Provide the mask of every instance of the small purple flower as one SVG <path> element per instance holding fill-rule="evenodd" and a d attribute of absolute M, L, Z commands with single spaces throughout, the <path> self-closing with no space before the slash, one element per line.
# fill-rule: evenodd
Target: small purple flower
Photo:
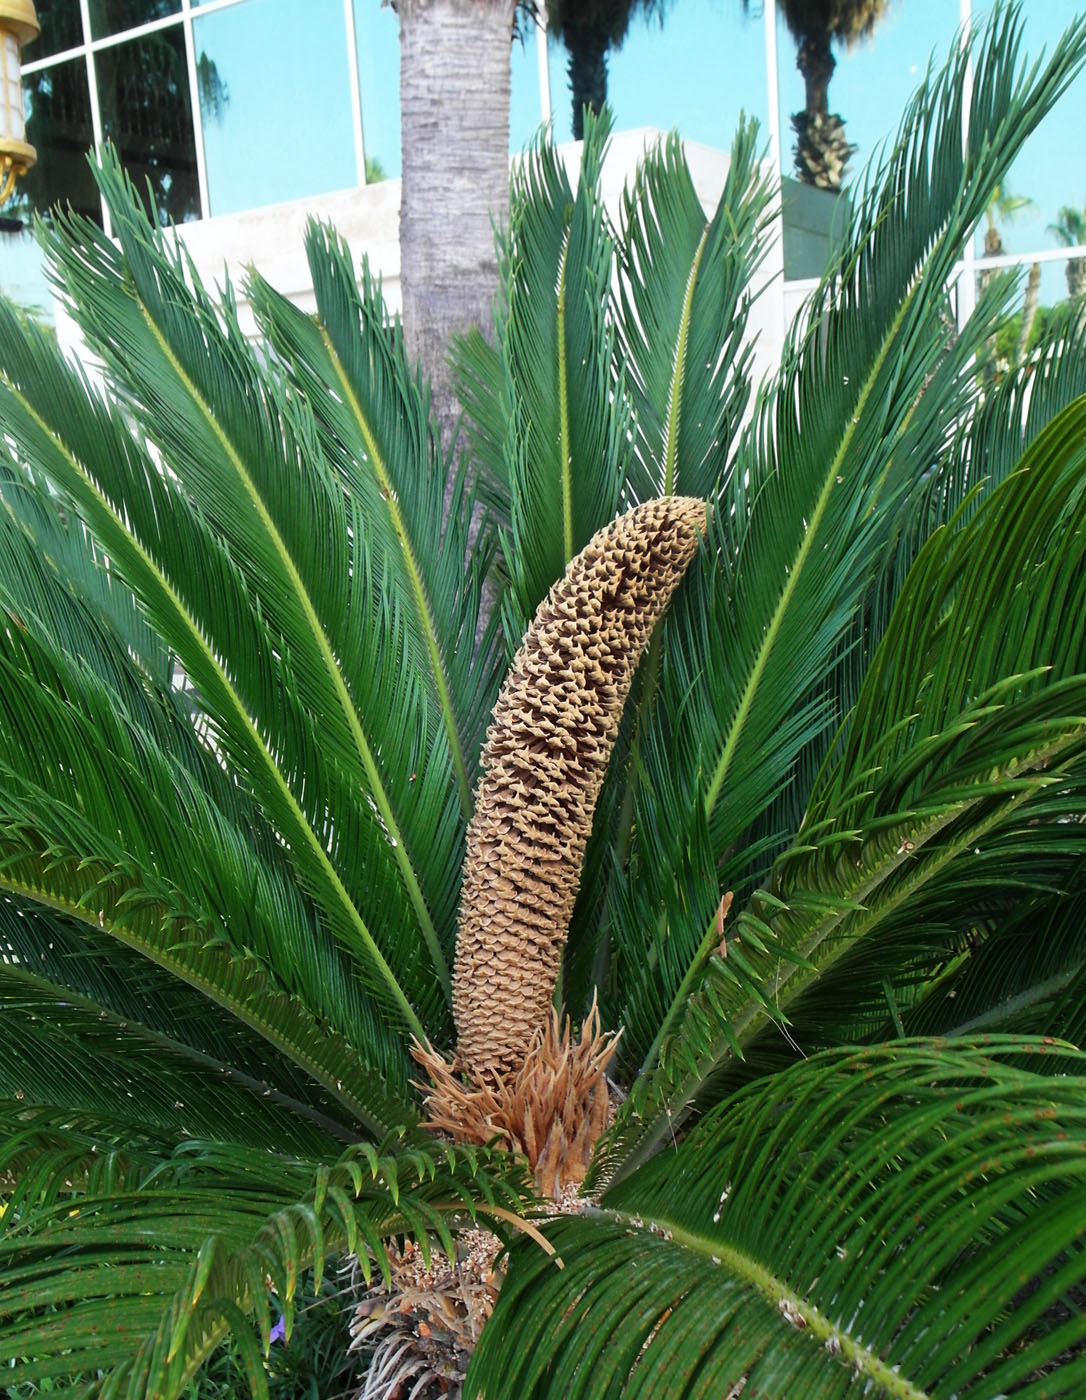
<path fill-rule="evenodd" d="M 285 1325 L 282 1315 L 269 1334 L 269 1343 L 273 1343 L 279 1341 L 285 1341 Z"/>

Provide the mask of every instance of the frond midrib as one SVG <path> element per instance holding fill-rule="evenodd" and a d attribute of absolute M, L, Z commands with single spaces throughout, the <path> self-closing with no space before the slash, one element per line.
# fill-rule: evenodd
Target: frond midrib
<path fill-rule="evenodd" d="M 360 402 L 326 328 L 321 325 L 320 334 L 345 399 L 361 433 L 397 538 L 400 543 L 418 616 L 422 624 L 424 638 L 449 744 L 463 812 L 469 819 L 473 809 L 473 794 L 463 747 L 448 682 L 431 601 L 426 590 L 418 558 L 400 506 L 399 499 L 372 426 Z"/>
<path fill-rule="evenodd" d="M 692 259 L 685 289 L 675 347 L 667 407 L 663 485 L 663 494 L 672 494 L 676 488 L 677 464 L 682 415 L 682 390 L 685 382 L 693 304 L 702 259 L 707 243 L 711 225 L 705 224 Z"/>
<path fill-rule="evenodd" d="M 749 717 L 753 710 L 759 686 L 808 558 L 812 551 L 842 466 L 900 327 L 918 292 L 922 279 L 915 278 L 885 333 L 871 369 L 862 386 L 855 407 L 828 468 L 808 525 L 787 575 L 785 583 L 764 633 L 738 702 L 734 719 L 706 792 L 705 809 L 707 815 L 711 815 L 716 806 Z"/>
<path fill-rule="evenodd" d="M 786 1309 L 800 1318 L 813 1343 L 839 1351 L 842 1361 L 852 1366 L 857 1374 L 878 1385 L 894 1400 L 934 1400 L 930 1391 L 919 1389 L 869 1349 L 833 1324 L 821 1310 L 800 1295 L 751 1254 L 692 1230 L 663 1215 L 630 1214 L 621 1210 L 595 1210 L 588 1213 L 609 1220 L 630 1233 L 651 1232 L 700 1257 L 708 1269 L 722 1268 L 743 1282 L 775 1312 Z"/>
<path fill-rule="evenodd" d="M 561 483 L 563 546 L 564 558 L 568 562 L 574 555 L 572 466 L 567 337 L 567 277 L 571 237 L 571 227 L 568 223 L 564 231 L 559 263 L 557 291 L 556 324 L 559 425 L 560 440 L 559 444 Z"/>

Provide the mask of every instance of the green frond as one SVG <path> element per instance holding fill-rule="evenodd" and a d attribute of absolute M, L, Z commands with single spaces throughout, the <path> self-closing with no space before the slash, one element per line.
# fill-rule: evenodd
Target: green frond
<path fill-rule="evenodd" d="M 675 1014 L 667 1017 L 652 1049 L 660 1064 L 640 1079 L 619 1117 L 613 1144 L 601 1161 L 604 1181 L 662 1144 L 720 1066 L 771 1021 L 786 1018 L 790 1006 L 854 945 L 873 940 L 901 909 L 905 918 L 923 892 L 948 884 L 965 901 L 958 870 L 990 839 L 1009 832 L 1015 849 L 1004 848 L 996 877 L 1005 888 L 1029 879 L 1034 852 L 1051 859 L 1048 825 L 1077 819 L 1082 791 L 1066 774 L 1086 751 L 1086 644 L 1077 621 L 1086 613 L 1086 580 L 1081 569 L 1081 545 L 1086 529 L 1086 398 L 1060 414 L 1029 448 L 1015 473 L 994 490 L 967 524 L 933 534 L 910 573 L 831 762 L 808 799 L 807 814 L 791 848 L 778 857 L 764 895 L 757 891 L 721 955 L 718 931 L 709 923 Z M 1076 859 L 1086 853 L 1084 829 L 1078 824 L 1059 839 Z"/>
<path fill-rule="evenodd" d="M 364 591 L 372 573 L 359 556 L 366 532 L 316 451 L 316 431 L 302 404 L 275 385 L 259 358 L 165 249 L 115 172 L 103 174 L 125 250 L 80 227 L 67 231 L 85 240 L 77 252 L 58 231 L 53 250 L 92 342 L 116 372 L 154 453 L 69 370 L 46 342 L 5 324 L 4 405 L 10 432 L 22 451 L 69 496 L 148 612 L 199 693 L 218 747 L 234 762 L 288 847 L 301 879 L 391 1015 L 420 1034 L 425 1021 L 439 1035 L 446 1009 L 440 990 L 443 954 L 425 890 L 431 868 L 447 903 L 454 881 L 435 853 L 456 845 L 455 784 L 426 724 L 413 725 L 422 688 L 410 668 L 372 664 L 371 648 L 390 658 L 403 652 L 402 618 Z M 419 939 L 433 957 L 418 957 Z"/>
<path fill-rule="evenodd" d="M 281 844 L 193 728 L 189 697 L 143 665 L 125 644 L 131 597 L 116 577 L 100 597 L 122 614 L 121 634 L 111 630 L 112 615 L 89 607 L 80 589 L 90 567 L 76 571 L 71 588 L 50 577 L 43 541 L 0 512 L 0 550 L 4 563 L 0 601 L 10 622 L 0 634 L 0 888 L 39 907 L 70 914 L 91 929 L 126 942 L 221 1005 L 235 1009 L 254 999 L 242 1019 L 283 1048 L 290 1042 L 324 1082 L 367 1080 L 365 1120 L 386 1095 L 373 1089 L 385 1078 L 406 1088 L 407 1059 L 361 990 L 355 968 L 329 937 L 294 879 Z M 365 1048 L 344 1060 L 342 1036 Z M 51 940 L 46 928 L 33 958 L 43 957 Z M 38 925 L 31 919 L 21 926 L 29 937 Z M 49 959 L 63 986 L 64 973 Z"/>
<path fill-rule="evenodd" d="M 750 347 L 742 348 L 752 302 L 749 286 L 759 262 L 768 194 L 756 168 L 757 127 L 743 124 L 733 143 L 727 177 L 715 210 L 707 218 L 676 137 L 648 152 L 623 200 L 616 352 L 629 390 L 637 439 L 628 488 L 637 500 L 677 492 L 712 498 L 734 455 L 740 423 L 750 398 Z M 610 985 L 629 985 L 626 971 L 642 975 L 644 999 L 655 1003 L 657 991 L 678 984 L 685 966 L 675 940 L 657 937 L 647 960 L 635 953 L 633 969 L 620 965 L 627 949 L 611 946 L 609 926 L 615 905 L 628 900 L 621 873 L 636 822 L 650 837 L 655 828 L 654 793 L 641 791 L 643 745 L 661 743 L 660 729 L 649 728 L 662 666 L 669 665 L 666 649 L 655 639 L 648 654 L 626 719 L 626 731 L 600 800 L 596 832 L 586 857 L 582 894 L 571 930 L 567 970 L 570 1005 L 587 1005 L 599 985 L 609 1015 L 626 1026 L 625 1054 L 633 1059 L 642 1045 L 642 1006 L 609 1006 Z M 679 915 L 664 896 L 652 905 L 660 929 Z M 675 961 L 678 977 L 660 979 L 656 957 Z M 645 907 L 622 914 L 617 928 L 634 927 Z M 688 831 L 688 845 L 696 846 L 701 831 Z M 644 1023 L 655 1025 L 654 1012 L 644 1008 Z"/>
<path fill-rule="evenodd" d="M 476 533 L 469 548 L 470 507 L 462 471 L 451 483 L 428 412 L 429 403 L 410 371 L 399 332 L 388 320 L 379 288 L 364 261 L 359 281 L 347 247 L 328 228 L 312 223 L 307 232 L 308 259 L 317 303 L 317 322 L 300 311 L 253 273 L 249 288 L 260 328 L 316 420 L 322 451 L 349 499 L 364 513 L 367 550 L 373 553 L 374 587 L 401 599 L 396 604 L 411 621 L 406 631 L 411 668 L 430 682 L 432 706 L 441 716 L 434 728 L 444 732 L 464 816 L 470 817 L 478 751 L 498 683 L 493 655 L 472 645 L 479 625 L 482 582 L 491 561 L 486 532 Z M 458 859 L 451 861 L 454 877 L 460 872 Z M 434 798 L 419 794 L 420 803 Z"/>
<path fill-rule="evenodd" d="M 468 437 L 482 458 L 482 469 L 509 501 L 509 515 L 501 562 L 510 582 L 506 631 L 514 647 L 545 594 L 588 540 L 614 517 L 622 503 L 630 459 L 629 416 L 624 385 L 616 375 L 615 333 L 611 315 L 614 245 L 598 187 L 610 121 L 606 116 L 588 122 L 576 189 L 552 145 L 542 138 L 514 171 L 509 226 L 502 248 L 504 317 L 499 320 L 497 353 L 473 337 L 458 353 L 458 378 L 476 416 L 491 429 Z M 506 425 L 498 438 L 496 423 Z"/>
<path fill-rule="evenodd" d="M 176 1397 L 199 1365 L 229 1331 L 251 1358 L 250 1385 L 254 1398 L 267 1394 L 260 1354 L 267 1355 L 275 1305 L 284 1318 L 287 1341 L 293 1327 L 294 1301 L 304 1275 L 312 1271 L 318 1281 L 329 1260 L 356 1253 L 366 1277 L 388 1269 L 383 1241 L 406 1235 L 450 1250 L 455 1226 L 480 1214 L 504 1232 L 505 1219 L 486 1215 L 490 1207 L 518 1216 L 527 1197 L 524 1171 L 510 1159 L 475 1150 L 353 1147 L 325 1161 L 195 1139 L 176 1147 L 148 1130 L 106 1152 L 102 1124 L 91 1117 L 23 1112 L 21 1125 L 0 1145 L 0 1175 L 32 1164 L 8 1199 L 0 1225 L 0 1360 L 8 1383 L 82 1375 L 93 1397 L 143 1394 Z"/>
<path fill-rule="evenodd" d="M 758 126 L 743 122 L 733 142 L 724 188 L 712 216 L 707 220 L 676 135 L 646 155 L 624 197 L 620 244 L 622 309 L 618 324 L 620 351 L 634 411 L 638 448 L 630 486 L 638 500 L 672 493 L 711 497 L 733 453 L 750 395 L 751 347 L 744 347 L 753 297 L 748 289 L 765 249 L 759 241 L 767 226 L 768 187 L 757 171 Z"/>
<path fill-rule="evenodd" d="M 30 967 L 0 961 L 0 993 L 5 1011 L 0 1026 L 0 1095 L 18 1105 L 18 1113 L 0 1114 L 6 1132 L 18 1131 L 23 1114 L 37 1107 L 97 1114 L 120 1135 L 149 1128 L 175 1134 L 177 1138 L 215 1136 L 257 1147 L 273 1141 L 289 1152 L 318 1152 L 359 1135 L 340 1105 L 319 1105 L 303 1083 L 292 1084 L 268 1055 L 246 1069 L 241 1056 L 219 1059 L 167 1034 L 105 1009 L 91 998 L 81 998 L 67 986 L 53 984 Z M 273 1086 L 276 1076 L 291 1087 Z"/>
<path fill-rule="evenodd" d="M 1083 1041 L 1082 1000 L 1083 973 L 1086 968 L 1086 910 L 1082 890 L 1081 856 L 1073 862 L 1067 886 L 1048 894 L 1040 893 L 1002 917 L 992 917 L 978 928 L 972 941 L 963 941 L 941 976 L 934 978 L 902 1013 L 903 1025 L 909 1034 L 969 1035 L 994 1031 L 1019 1034 L 1047 1033 L 1079 1044 Z"/>
<path fill-rule="evenodd" d="M 973 1043 L 906 1043 L 864 1051 L 827 1053 L 742 1091 L 605 1198 L 602 1209 L 555 1221 L 546 1231 L 564 1266 L 515 1245 L 508 1276 L 469 1373 L 468 1393 L 579 1400 L 720 1397 L 746 1390 L 766 1396 L 879 1396 L 905 1400 L 1075 1393 L 1086 1377 L 1086 1357 L 1060 1354 L 1083 1334 L 1073 1292 L 1081 1283 L 1081 1231 L 1086 1212 L 1086 1059 L 1068 1046 L 994 1038 Z M 1037 1074 L 1016 1061 L 1058 1058 L 1061 1075 Z M 1064 1324 L 1039 1328 L 1042 1315 L 1063 1305 Z M 1060 1357 L 1058 1375 L 1044 1375 Z"/>

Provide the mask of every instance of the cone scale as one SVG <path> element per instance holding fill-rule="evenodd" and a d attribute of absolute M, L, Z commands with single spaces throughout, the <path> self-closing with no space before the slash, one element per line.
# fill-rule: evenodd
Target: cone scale
<path fill-rule="evenodd" d="M 504 1076 L 522 1062 L 535 1034 L 547 1019 L 576 896 L 593 815 L 637 664 L 653 629 L 696 552 L 707 514 L 703 500 L 668 496 L 634 508 L 594 536 L 540 606 L 520 648 L 496 706 L 484 751 L 475 814 L 469 831 L 453 987 L 458 1066 L 479 1083 Z"/>

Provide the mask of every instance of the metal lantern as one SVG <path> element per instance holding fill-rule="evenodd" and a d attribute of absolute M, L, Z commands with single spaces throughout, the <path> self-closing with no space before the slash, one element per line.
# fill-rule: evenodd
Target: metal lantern
<path fill-rule="evenodd" d="M 21 47 L 38 36 L 40 28 L 32 0 L 0 0 L 0 205 L 9 198 L 14 188 L 16 179 L 35 164 L 36 149 L 25 141 L 25 119 L 21 67 Z"/>

